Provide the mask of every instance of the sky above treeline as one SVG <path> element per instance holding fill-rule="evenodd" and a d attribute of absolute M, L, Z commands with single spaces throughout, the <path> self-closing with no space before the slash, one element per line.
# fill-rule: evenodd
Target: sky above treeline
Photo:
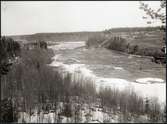
<path fill-rule="evenodd" d="M 29 34 L 47 32 L 66 32 L 89 31 L 101 31 L 107 29 L 119 27 L 135 27 L 156 26 L 161 24 L 155 21 L 153 24 L 149 25 L 145 22 L 148 22 L 141 17 L 145 16 L 145 12 L 139 9 L 140 5 L 139 1 L 47 1 L 28 1 L 20 2 L 9 1 L 7 2 L 1 2 L 1 35 L 12 35 Z M 158 1 L 148 1 L 143 3 L 148 3 L 150 7 L 157 9 L 161 3 Z"/>

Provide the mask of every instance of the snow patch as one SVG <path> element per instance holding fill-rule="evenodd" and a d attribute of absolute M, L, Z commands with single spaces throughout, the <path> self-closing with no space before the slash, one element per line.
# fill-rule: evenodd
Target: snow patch
<path fill-rule="evenodd" d="M 61 54 L 58 54 L 53 57 L 52 58 L 53 62 L 52 60 L 51 64 L 49 64 L 49 66 L 58 67 L 65 65 L 63 63 L 58 61 L 58 58 L 60 58 Z"/>
<path fill-rule="evenodd" d="M 92 71 L 86 68 L 85 64 L 64 64 L 63 62 L 59 62 L 57 61 L 58 59 L 61 55 L 59 54 L 60 55 L 56 55 L 52 58 L 54 61 L 53 60 L 51 64 L 48 65 L 55 67 L 59 67 L 64 71 L 68 72 L 72 74 L 80 74 L 86 77 L 94 77 L 95 76 L 92 72 Z"/>
<path fill-rule="evenodd" d="M 153 81 L 157 83 L 143 83 L 131 82 L 124 79 L 114 78 L 100 78 L 100 77 L 96 79 L 97 91 L 100 87 L 104 87 L 119 88 L 117 89 L 122 90 L 126 88 L 131 88 L 138 94 L 144 97 L 157 97 L 159 101 L 159 102 L 164 103 L 165 103 L 166 99 L 166 83 L 162 83 L 164 82 L 164 80 L 157 78 L 143 78 L 140 80 L 137 81 L 145 81 L 152 80 L 150 81 L 155 80 Z"/>
<path fill-rule="evenodd" d="M 128 81 L 124 79 L 116 78 L 106 78 L 98 77 L 95 82 L 96 82 L 97 86 L 98 84 L 100 88 L 100 86 L 105 87 L 118 88 L 118 89 L 123 90 L 125 87 L 132 86 L 131 82 Z"/>
<path fill-rule="evenodd" d="M 73 73 L 77 73 L 83 75 L 85 77 L 94 77 L 95 76 L 92 72 L 92 71 L 86 68 L 84 64 L 72 64 L 70 65 L 65 65 L 65 69 L 69 72 L 75 74 Z"/>
<path fill-rule="evenodd" d="M 112 67 L 116 70 L 123 70 L 123 68 L 121 67 Z"/>
<path fill-rule="evenodd" d="M 145 84 L 154 83 L 163 83 L 165 81 L 159 78 L 139 78 L 141 79 L 137 79 L 136 82 Z"/>
<path fill-rule="evenodd" d="M 133 84 L 135 91 L 139 94 L 140 94 L 145 97 L 157 97 L 158 99 L 161 103 L 165 103 L 166 99 L 166 83 L 150 83 L 146 84 L 148 83 L 143 84 L 137 83 L 134 82 Z"/>

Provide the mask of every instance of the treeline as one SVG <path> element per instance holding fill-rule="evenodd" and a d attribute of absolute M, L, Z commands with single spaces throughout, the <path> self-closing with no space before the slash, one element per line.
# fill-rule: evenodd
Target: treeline
<path fill-rule="evenodd" d="M 86 41 L 90 35 L 91 36 L 93 34 L 97 34 L 101 32 L 69 32 L 65 33 L 65 32 L 63 33 L 38 33 L 30 35 L 21 35 L 11 36 L 7 36 L 13 38 L 15 40 L 21 40 L 32 41 L 39 40 L 59 42 L 62 41 Z"/>
<path fill-rule="evenodd" d="M 8 97 L 4 98 L 3 94 L 4 94 L 3 90 L 3 86 L 6 85 L 6 79 L 4 82 L 2 78 L 6 77 L 6 76 L 10 70 L 10 68 L 15 61 L 18 56 L 20 56 L 21 48 L 19 44 L 20 43 L 18 43 L 12 39 L 10 38 L 8 38 L 4 36 L 2 36 L 0 40 L 0 75 L 1 91 L 1 121 L 5 120 L 9 120 L 9 122 L 12 121 L 16 120 L 16 116 L 12 116 L 15 115 L 14 107 L 11 100 L 10 101 Z M 4 116 L 5 115 L 7 116 Z"/>
<path fill-rule="evenodd" d="M 115 32 L 134 32 L 147 31 L 153 31 L 160 30 L 160 26 L 156 26 L 158 27 L 130 27 L 116 28 L 107 29 L 103 32 L 112 32 L 110 33 Z"/>
<path fill-rule="evenodd" d="M 11 38 L 8 38 L 4 36 L 2 38 L 1 36 L 0 45 L 0 65 L 1 65 L 8 61 L 10 57 L 11 59 L 14 58 L 16 55 L 17 57 L 20 53 L 20 49 L 21 51 L 20 47 L 19 43 L 18 43 Z"/>

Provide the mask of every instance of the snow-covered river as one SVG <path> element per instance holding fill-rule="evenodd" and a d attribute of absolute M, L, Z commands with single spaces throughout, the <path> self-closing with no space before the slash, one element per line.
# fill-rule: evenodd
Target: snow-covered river
<path fill-rule="evenodd" d="M 53 59 L 53 62 L 49 65 L 58 68 L 63 71 L 71 73 L 75 75 L 78 74 L 83 76 L 92 78 L 95 82 L 97 89 L 101 86 L 115 87 L 116 88 L 122 89 L 131 87 L 132 88 L 138 93 L 144 96 L 145 97 L 157 97 L 160 102 L 164 102 L 165 104 L 166 98 L 166 80 L 165 78 L 166 68 L 159 64 L 152 63 L 150 59 L 137 56 L 123 54 L 116 51 L 113 51 L 102 48 L 94 48 L 86 49 L 85 46 L 85 42 L 84 41 L 80 41 L 76 42 L 59 42 L 59 45 L 55 45 L 48 47 L 54 50 L 55 56 L 51 59 Z"/>

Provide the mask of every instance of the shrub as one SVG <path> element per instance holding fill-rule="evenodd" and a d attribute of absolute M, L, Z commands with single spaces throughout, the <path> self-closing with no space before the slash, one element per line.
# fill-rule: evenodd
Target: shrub
<path fill-rule="evenodd" d="M 96 35 L 89 38 L 88 37 L 88 42 L 87 40 L 86 44 L 89 48 L 91 46 L 96 47 L 100 47 L 98 46 L 103 47 L 113 50 L 116 50 L 125 52 L 127 49 L 128 44 L 126 40 L 124 38 L 115 36 L 110 38 L 105 36 L 106 35 L 102 35 L 103 34 L 99 35 Z"/>
<path fill-rule="evenodd" d="M 101 34 L 97 34 L 99 35 L 94 35 L 88 38 L 87 43 L 86 41 L 86 46 L 89 47 L 98 47 L 100 43 L 101 44 L 104 40 L 105 42 L 106 38 L 105 35 Z"/>
<path fill-rule="evenodd" d="M 105 47 L 112 50 L 116 50 L 124 52 L 127 50 L 128 43 L 127 42 L 124 38 L 118 37 L 113 37 L 109 39 L 108 42 L 108 43 Z"/>
<path fill-rule="evenodd" d="M 1 122 L 17 122 L 17 116 L 18 112 L 17 114 L 16 109 L 14 105 L 13 107 L 12 99 L 10 98 L 6 99 L 8 98 L 1 100 Z"/>
<path fill-rule="evenodd" d="M 13 60 L 14 57 L 19 55 L 20 53 L 21 48 L 20 50 L 20 44 L 15 41 L 11 38 L 10 38 L 3 36 L 2 38 L 1 36 L 0 43 L 0 64 L 2 64 L 2 62 L 10 58 L 11 59 L 12 58 Z"/>

